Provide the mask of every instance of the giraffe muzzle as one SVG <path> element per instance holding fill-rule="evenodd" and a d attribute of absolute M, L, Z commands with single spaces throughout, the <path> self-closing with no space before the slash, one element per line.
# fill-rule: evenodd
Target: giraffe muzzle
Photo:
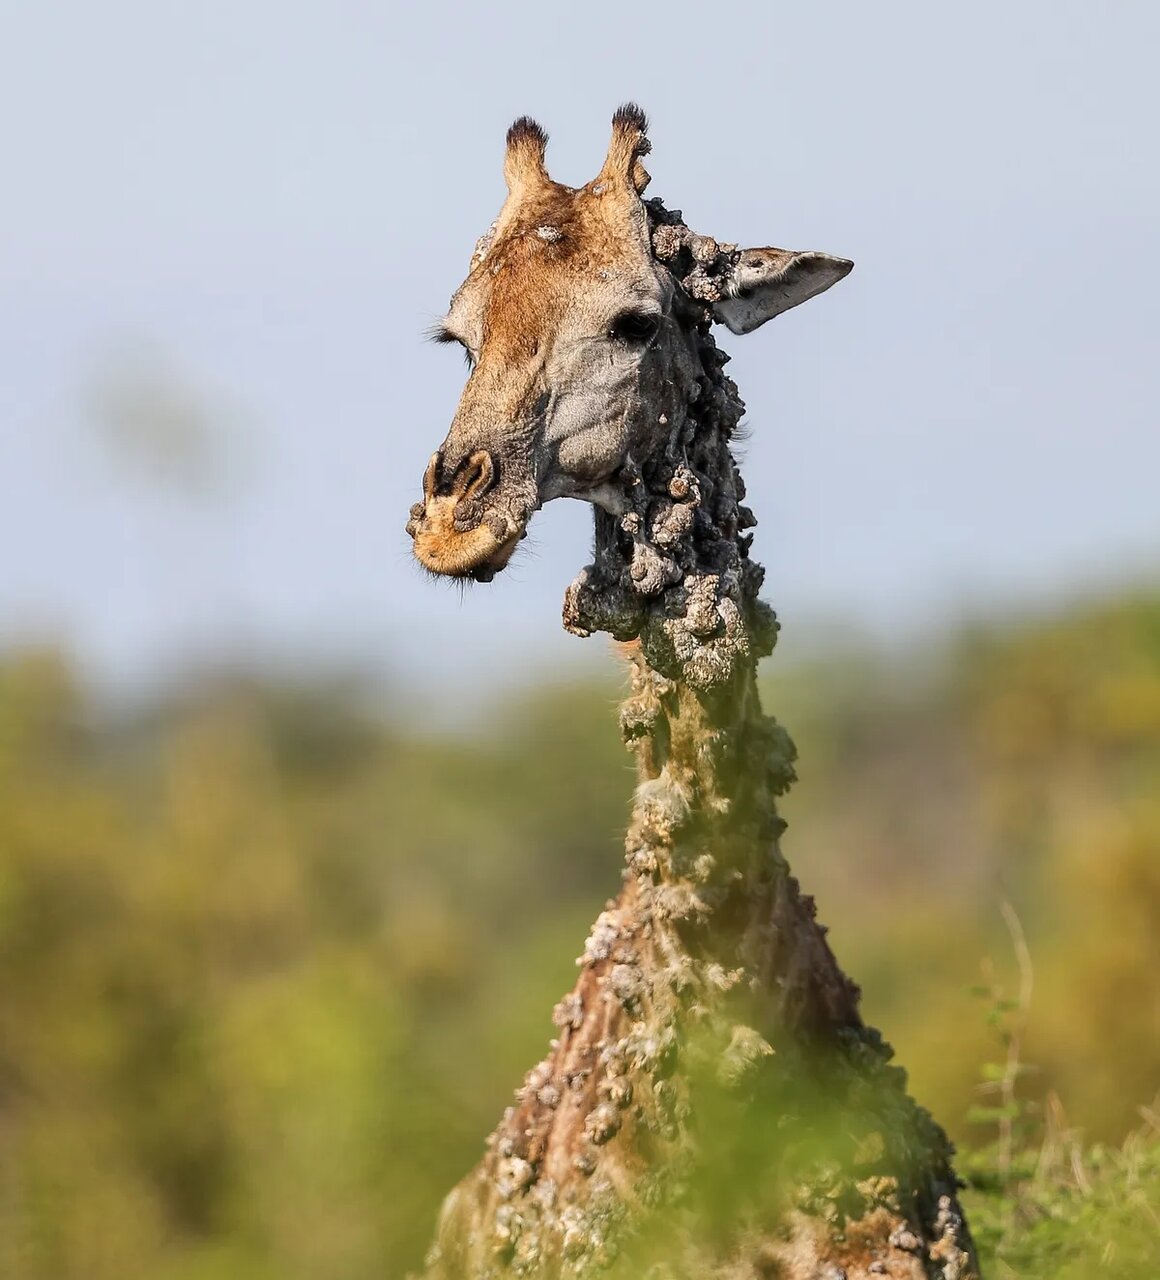
<path fill-rule="evenodd" d="M 443 450 L 431 456 L 423 480 L 424 500 L 412 507 L 406 529 L 412 538 L 414 554 L 424 567 L 436 574 L 488 582 L 506 566 L 525 529 L 487 498 L 495 494 L 500 471 L 488 450 L 476 449 L 452 465 Z"/>

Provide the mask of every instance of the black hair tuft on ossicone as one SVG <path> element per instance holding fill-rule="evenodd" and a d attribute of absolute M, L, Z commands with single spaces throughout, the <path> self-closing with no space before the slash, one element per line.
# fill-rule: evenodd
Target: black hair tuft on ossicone
<path fill-rule="evenodd" d="M 642 134 L 648 131 L 648 117 L 641 107 L 634 103 L 629 102 L 621 105 L 614 114 L 612 123 L 615 128 L 630 129 L 636 129 Z"/>
<path fill-rule="evenodd" d="M 521 116 L 511 126 L 508 131 L 506 140 L 509 147 L 528 143 L 536 144 L 541 150 L 547 145 L 548 135 L 540 124 L 528 116 Z"/>

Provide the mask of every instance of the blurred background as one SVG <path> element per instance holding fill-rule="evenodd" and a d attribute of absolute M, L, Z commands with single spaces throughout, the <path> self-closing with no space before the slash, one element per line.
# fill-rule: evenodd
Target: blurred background
<path fill-rule="evenodd" d="M 1160 11 L 1148 3 L 770 4 L 434 7 L 45 0 L 0 7 L 0 943 L 0 1275 L 51 1279 L 398 1276 L 420 1259 L 440 1196 L 471 1163 L 526 1067 L 538 1060 L 589 922 L 615 884 L 632 774 L 613 724 L 623 676 L 606 644 L 561 633 L 560 596 L 589 551 L 588 509 L 560 502 L 537 517 L 526 551 L 494 584 L 460 594 L 415 571 L 402 525 L 463 385 L 459 361 L 424 341 L 502 200 L 502 134 L 524 112 L 546 124 L 553 176 L 578 185 L 600 168 L 613 107 L 633 97 L 653 116 L 652 188 L 700 231 L 743 243 L 826 249 L 858 262 L 839 290 L 727 348 L 751 417 L 744 469 L 784 640 L 767 666 L 767 702 L 799 742 L 801 782 L 787 801 L 787 852 L 921 1099 L 967 1148 L 990 1140 L 973 1114 L 981 1066 L 1000 1052 L 986 1014 L 1018 987 L 1002 902 L 1019 912 L 1035 971 L 1021 1088 L 1029 1114 L 1050 1095 L 1088 1138 L 1119 1143 L 1160 1087 L 1160 404 L 1155 62 Z"/>

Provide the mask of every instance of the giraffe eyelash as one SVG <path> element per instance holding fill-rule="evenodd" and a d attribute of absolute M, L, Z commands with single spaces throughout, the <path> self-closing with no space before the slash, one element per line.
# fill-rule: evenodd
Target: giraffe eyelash
<path fill-rule="evenodd" d="M 430 341 L 440 345 L 457 345 L 462 348 L 466 364 L 469 368 L 474 366 L 474 358 L 465 341 L 451 330 L 443 323 L 439 322 L 430 328 L 427 335 Z"/>

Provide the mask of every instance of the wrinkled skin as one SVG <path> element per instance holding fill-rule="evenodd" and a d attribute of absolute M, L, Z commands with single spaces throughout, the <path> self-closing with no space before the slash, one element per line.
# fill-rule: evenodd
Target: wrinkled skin
<path fill-rule="evenodd" d="M 505 170 L 510 194 L 492 231 L 477 248 L 471 273 L 455 295 L 435 338 L 463 345 L 473 365 L 450 431 L 428 464 L 423 481 L 423 501 L 413 506 L 408 526 L 417 559 L 433 573 L 485 581 L 507 565 L 535 510 L 556 497 L 580 498 L 617 513 L 622 500 L 615 477 L 629 459 L 646 457 L 668 433 L 667 424 L 684 409 L 696 370 L 691 328 L 679 305 L 682 286 L 653 254 L 648 216 L 639 194 L 648 180 L 639 158 L 649 150 L 640 108 L 625 107 L 616 113 L 608 156 L 598 177 L 578 190 L 553 183 L 542 166 L 546 135 L 530 120 L 517 121 L 509 132 Z M 766 249 L 732 254 L 715 316 L 736 332 L 746 332 L 840 279 L 853 264 L 827 256 Z"/>

